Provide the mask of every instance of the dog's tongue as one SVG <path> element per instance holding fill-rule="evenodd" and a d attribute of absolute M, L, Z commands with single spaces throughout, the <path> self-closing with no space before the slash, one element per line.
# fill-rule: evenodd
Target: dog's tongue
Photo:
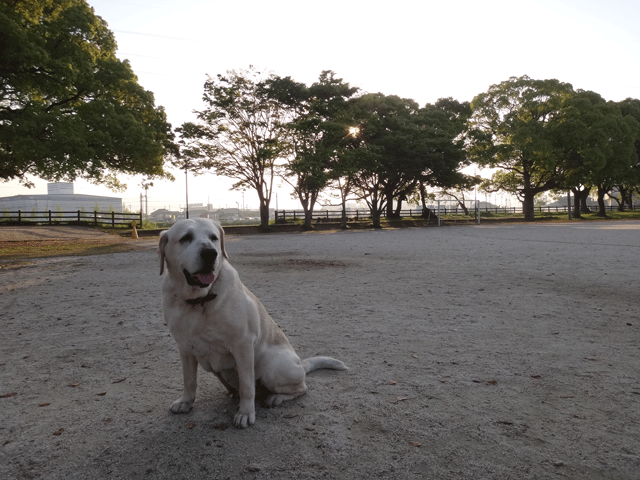
<path fill-rule="evenodd" d="M 215 279 L 215 274 L 212 272 L 205 274 L 196 274 L 195 276 L 201 284 L 207 285 L 212 284 Z"/>

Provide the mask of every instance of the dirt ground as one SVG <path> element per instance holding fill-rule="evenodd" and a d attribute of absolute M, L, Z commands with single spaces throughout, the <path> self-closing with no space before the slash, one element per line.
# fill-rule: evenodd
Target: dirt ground
<path fill-rule="evenodd" d="M 450 227 L 356 232 L 229 236 L 226 245 L 232 263 L 289 337 L 300 356 L 330 355 L 345 361 L 350 371 L 315 371 L 308 376 L 309 394 L 273 410 L 258 407 L 256 425 L 241 431 L 231 426 L 237 404 L 213 376 L 200 371 L 198 396 L 192 413 L 174 416 L 168 408 L 182 390 L 179 354 L 162 318 L 157 256 L 152 244 L 138 252 L 33 260 L 0 273 L 0 477 L 22 479 L 120 478 L 125 479 L 355 479 L 638 479 L 640 475 L 640 304 L 638 288 L 640 265 L 640 222 L 592 222 L 587 223 Z"/>

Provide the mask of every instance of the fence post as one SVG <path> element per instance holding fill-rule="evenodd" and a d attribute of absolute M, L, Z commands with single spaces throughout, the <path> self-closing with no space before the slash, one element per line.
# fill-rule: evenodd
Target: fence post
<path fill-rule="evenodd" d="M 437 204 L 438 216 L 438 227 L 442 226 L 441 225 L 441 216 L 440 205 L 440 201 L 439 199 Z"/>
<path fill-rule="evenodd" d="M 94 222 L 97 226 L 98 221 L 97 218 L 97 211 L 94 210 Z"/>
<path fill-rule="evenodd" d="M 52 214 L 51 210 L 48 210 L 48 215 L 49 225 L 52 225 Z"/>
<path fill-rule="evenodd" d="M 81 221 L 81 213 L 79 209 L 77 212 L 78 223 L 82 222 Z"/>
<path fill-rule="evenodd" d="M 139 215 L 140 222 L 139 224 L 139 228 L 142 228 L 143 224 L 142 226 L 142 221 L 143 217 L 142 214 L 142 210 L 141 208 Z"/>
<path fill-rule="evenodd" d="M 21 210 L 18 210 L 18 223 L 21 223 Z"/>
<path fill-rule="evenodd" d="M 113 211 L 111 212 L 112 222 L 112 227 L 115 227 L 115 212 Z"/>

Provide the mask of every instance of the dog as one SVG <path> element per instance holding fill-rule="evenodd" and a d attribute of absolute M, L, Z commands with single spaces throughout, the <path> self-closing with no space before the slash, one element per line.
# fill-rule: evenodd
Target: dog
<path fill-rule="evenodd" d="M 184 384 L 182 396 L 171 405 L 170 412 L 185 413 L 191 411 L 196 395 L 198 365 L 215 375 L 232 395 L 239 396 L 239 409 L 233 420 L 234 427 L 244 428 L 255 423 L 255 409 L 256 389 L 265 397 L 264 406 L 272 407 L 302 395 L 307 391 L 306 374 L 316 369 L 324 368 L 346 370 L 345 363 L 330 357 L 312 357 L 301 361 L 283 332 L 269 315 L 259 300 L 242 283 L 237 272 L 230 264 L 224 245 L 224 231 L 218 223 L 208 219 L 198 218 L 177 221 L 169 230 L 162 232 L 159 241 L 160 275 L 167 271 L 162 288 L 162 301 L 165 320 L 178 346 L 182 365 Z"/>

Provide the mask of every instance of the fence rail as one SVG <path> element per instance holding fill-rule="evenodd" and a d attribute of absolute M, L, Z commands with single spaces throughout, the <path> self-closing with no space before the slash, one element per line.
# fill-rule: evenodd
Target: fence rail
<path fill-rule="evenodd" d="M 467 211 L 458 205 L 446 204 L 436 204 L 428 206 L 432 215 L 467 215 L 475 217 L 475 207 L 472 205 L 467 205 Z M 304 219 L 304 210 L 275 210 L 275 219 L 276 223 L 285 223 L 288 221 L 295 221 L 299 219 Z M 505 207 L 484 205 L 478 208 L 481 217 L 482 213 L 509 214 L 522 214 L 522 207 L 518 206 L 510 207 Z M 312 216 L 312 221 L 339 221 L 342 217 L 342 210 L 314 210 Z M 371 212 L 367 209 L 346 209 L 346 217 L 351 220 L 362 220 L 371 218 Z M 537 206 L 534 210 L 538 213 L 567 212 L 568 206 Z M 418 217 L 422 216 L 422 208 L 416 209 L 400 210 L 400 217 L 405 218 Z M 619 209 L 617 205 L 604 206 L 607 211 L 615 211 Z M 386 211 L 382 211 L 382 217 L 386 219 Z"/>
<path fill-rule="evenodd" d="M 55 223 L 82 223 L 107 224 L 115 227 L 117 225 L 129 225 L 132 221 L 136 221 L 138 227 L 142 227 L 142 212 L 138 213 L 112 212 L 101 212 L 95 211 L 91 212 L 75 211 L 56 211 L 26 212 L 19 210 L 17 211 L 8 211 L 0 212 L 0 223 L 45 223 L 51 225 Z"/>

